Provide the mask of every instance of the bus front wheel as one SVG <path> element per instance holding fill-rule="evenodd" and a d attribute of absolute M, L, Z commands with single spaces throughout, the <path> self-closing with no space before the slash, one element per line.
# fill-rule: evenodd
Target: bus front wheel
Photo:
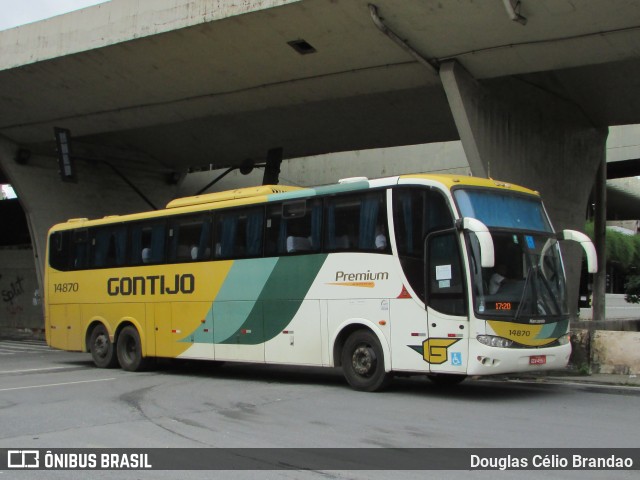
<path fill-rule="evenodd" d="M 143 358 L 142 353 L 142 347 L 139 334 L 136 328 L 130 325 L 124 328 L 120 333 L 117 340 L 117 357 L 120 364 L 123 369 L 129 371 L 139 371 L 144 369 L 147 365 L 148 359 Z"/>
<path fill-rule="evenodd" d="M 113 343 L 110 341 L 108 331 L 103 324 L 98 325 L 92 330 L 89 341 L 89 348 L 94 364 L 100 368 L 113 368 L 118 366 L 118 360 Z"/>
<path fill-rule="evenodd" d="M 344 375 L 351 387 L 357 390 L 370 392 L 380 390 L 387 386 L 391 378 L 390 374 L 385 371 L 383 351 L 379 341 L 375 334 L 366 330 L 359 330 L 352 333 L 347 339 L 343 347 L 341 358 Z"/>

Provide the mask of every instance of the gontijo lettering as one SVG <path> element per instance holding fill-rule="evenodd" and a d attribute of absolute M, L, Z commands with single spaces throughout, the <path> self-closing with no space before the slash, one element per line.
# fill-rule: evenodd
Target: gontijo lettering
<path fill-rule="evenodd" d="M 107 280 L 107 293 L 111 296 L 150 295 L 161 295 L 192 294 L 195 289 L 195 278 L 193 274 L 176 274 L 172 277 L 161 275 L 157 275 L 126 277 L 112 277 Z"/>

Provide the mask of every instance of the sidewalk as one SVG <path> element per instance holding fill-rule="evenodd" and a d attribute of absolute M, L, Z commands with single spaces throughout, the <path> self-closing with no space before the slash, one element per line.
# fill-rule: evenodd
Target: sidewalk
<path fill-rule="evenodd" d="M 499 377 L 515 381 L 522 381 L 546 383 L 573 383 L 589 385 L 624 386 L 627 387 L 636 387 L 640 388 L 640 375 L 611 374 L 597 373 L 586 375 L 582 375 L 570 370 L 565 371 L 549 372 L 544 372 L 528 374 L 520 374 L 502 375 Z"/>
<path fill-rule="evenodd" d="M 640 387 L 640 376 L 636 375 L 608 374 L 597 373 L 597 374 L 586 375 L 582 376 L 578 375 L 556 376 L 551 376 L 547 377 L 549 380 L 565 382 L 589 384 L 627 386 Z"/>

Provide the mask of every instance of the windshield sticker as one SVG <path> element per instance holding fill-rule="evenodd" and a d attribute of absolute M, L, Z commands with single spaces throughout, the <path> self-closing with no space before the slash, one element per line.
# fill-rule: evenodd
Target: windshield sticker
<path fill-rule="evenodd" d="M 442 265 L 436 266 L 436 280 L 440 281 L 441 280 L 451 280 L 452 276 L 452 267 L 449 263 L 449 265 Z"/>
<path fill-rule="evenodd" d="M 535 250 L 535 242 L 533 236 L 525 236 L 528 248 L 533 250 L 534 248 Z"/>

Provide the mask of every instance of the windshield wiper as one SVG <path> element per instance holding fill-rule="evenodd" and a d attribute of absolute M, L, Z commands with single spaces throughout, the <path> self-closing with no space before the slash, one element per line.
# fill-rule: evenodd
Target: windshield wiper
<path fill-rule="evenodd" d="M 514 317 L 514 322 L 517 322 L 521 312 L 524 304 L 524 300 L 531 277 L 533 273 L 539 267 L 532 265 L 529 269 L 526 277 L 521 298 L 519 303 L 518 308 Z"/>
<path fill-rule="evenodd" d="M 541 297 L 544 301 L 545 296 L 549 298 L 552 303 L 556 311 L 556 315 L 561 315 L 561 308 L 551 286 L 549 282 L 544 275 L 544 271 L 542 271 L 542 275 L 539 277 L 539 281 L 541 282 L 544 287 L 541 292 Z M 549 302 L 545 302 L 545 306 L 550 306 Z M 546 293 L 543 292 L 546 288 Z"/>

